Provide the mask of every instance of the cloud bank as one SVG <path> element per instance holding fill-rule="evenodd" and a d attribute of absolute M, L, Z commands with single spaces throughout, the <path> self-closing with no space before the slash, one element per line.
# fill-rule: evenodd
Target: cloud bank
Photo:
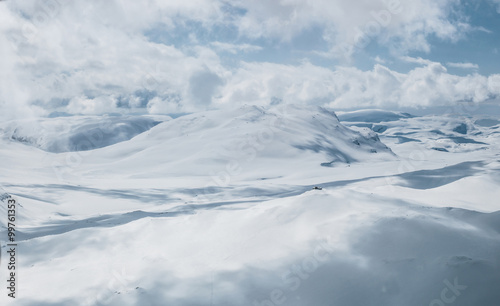
<path fill-rule="evenodd" d="M 451 75 L 442 64 L 406 56 L 409 51 L 427 51 L 431 49 L 430 36 L 447 41 L 461 40 L 471 28 L 458 8 L 459 0 L 417 1 L 390 0 L 378 1 L 359 0 L 347 1 L 334 0 L 240 1 L 205 0 L 185 1 L 150 1 L 143 3 L 127 0 L 65 2 L 58 0 L 37 1 L 28 0 L 0 2 L 0 106 L 4 111 L 2 116 L 46 116 L 53 112 L 64 112 L 72 114 L 90 114 L 138 112 L 159 113 L 187 112 L 246 103 L 265 105 L 282 101 L 294 103 L 319 104 L 339 108 L 374 107 L 421 107 L 447 104 L 462 100 L 480 102 L 500 96 L 500 75 L 483 76 L 475 73 L 465 76 Z M 370 70 L 362 70 L 348 65 L 350 57 L 373 42 L 386 45 L 397 58 L 421 65 L 406 72 L 398 72 L 378 63 Z M 284 63 L 265 56 L 269 49 L 288 46 L 310 32 L 320 34 L 323 46 L 306 52 L 301 62 Z M 316 64 L 307 57 L 320 54 L 336 63 L 327 67 Z M 467 63 L 448 63 L 449 67 L 472 69 L 478 66 Z"/>

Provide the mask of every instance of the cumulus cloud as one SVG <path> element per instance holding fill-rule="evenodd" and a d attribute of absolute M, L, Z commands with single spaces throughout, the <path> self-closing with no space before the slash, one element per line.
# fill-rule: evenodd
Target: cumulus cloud
<path fill-rule="evenodd" d="M 292 103 L 327 105 L 334 108 L 399 107 L 423 107 L 441 105 L 448 105 L 460 101 L 482 102 L 500 96 L 500 75 L 494 75 L 487 77 L 476 74 L 465 76 L 450 75 L 442 64 L 430 62 L 407 73 L 398 73 L 378 63 L 371 71 L 364 71 L 351 67 L 339 67 L 334 71 L 305 62 L 298 66 L 281 65 L 268 63 L 247 63 L 235 73 L 222 90 L 222 96 L 216 102 L 222 105 L 232 104 L 236 101 L 240 103 L 252 103 L 266 105 L 277 99 Z"/>
<path fill-rule="evenodd" d="M 26 97 L 15 99 L 35 102 L 43 109 L 58 108 L 69 112 L 94 113 L 113 109 L 111 103 L 103 104 L 101 97 L 113 95 L 117 99 L 129 101 L 121 104 L 133 107 L 148 103 L 136 103 L 134 96 L 138 91 L 149 91 L 162 98 L 178 95 L 183 97 L 182 103 L 190 106 L 193 98 L 198 105 L 202 97 L 191 92 L 198 73 L 203 70 L 217 78 L 226 71 L 220 64 L 218 56 L 211 49 L 195 46 L 186 51 L 170 45 L 150 41 L 143 33 L 152 26 L 160 24 L 167 30 L 174 22 L 172 18 L 182 16 L 196 17 L 199 22 L 218 22 L 220 7 L 211 5 L 210 1 L 156 2 L 152 2 L 153 6 L 142 9 L 133 1 L 121 7 L 121 1 L 94 1 L 66 3 L 53 0 L 50 7 L 39 7 L 36 1 L 9 2 L 10 9 L 2 8 L 1 12 L 8 17 L 9 24 L 4 26 L 2 38 L 10 43 L 2 44 L 5 55 L 1 61 L 3 65 L 11 65 L 1 70 L 19 73 L 17 84 L 21 84 L 30 90 L 13 87 L 17 93 L 26 93 Z M 14 95 L 10 95 L 6 100 L 11 100 Z"/>
<path fill-rule="evenodd" d="M 202 99 L 189 94 L 192 87 L 189 80 L 196 80 L 195 76 L 201 68 L 216 76 L 226 71 L 220 64 L 217 56 L 211 49 L 195 46 L 186 51 L 170 45 L 150 41 L 144 33 L 153 27 L 160 27 L 167 31 L 177 24 L 194 17 L 201 24 L 217 24 L 223 17 L 220 2 L 207 0 L 191 1 L 151 1 L 149 6 L 130 1 L 101 1 L 67 2 L 50 0 L 46 1 L 11 1 L 1 4 L 0 11 L 2 22 L 0 36 L 3 56 L 0 60 L 3 72 L 9 71 L 9 75 L 2 75 L 2 104 L 23 105 L 22 101 L 29 101 L 46 110 L 55 108 L 70 112 L 93 113 L 112 109 L 113 104 L 103 104 L 102 97 L 114 95 L 116 99 L 130 101 L 121 105 L 138 106 L 133 100 L 137 91 L 150 91 L 161 97 L 176 94 L 184 97 L 183 102 L 190 105 L 190 98 Z"/>
<path fill-rule="evenodd" d="M 112 96 L 100 96 L 93 99 L 90 99 L 84 96 L 78 96 L 80 97 L 75 97 L 70 100 L 66 110 L 71 113 L 84 114 L 93 115 L 113 112 L 116 110 L 116 106 L 117 100 Z"/>
<path fill-rule="evenodd" d="M 151 114 L 169 114 L 178 113 L 182 111 L 178 100 L 172 99 L 166 98 L 168 99 L 164 99 L 157 97 L 155 97 L 149 101 L 147 105 L 148 112 Z"/>
<path fill-rule="evenodd" d="M 16 18 L 10 11 L 6 9 L 6 3 L 0 2 L 0 34 L 0 110 L 0 118 L 5 119 L 21 116 L 34 116 L 33 109 L 29 107 L 28 103 L 29 99 L 29 88 L 24 83 L 18 67 L 22 60 L 20 56 L 17 54 L 16 45 L 13 43 L 8 35 L 11 25 L 16 23 Z"/>
<path fill-rule="evenodd" d="M 479 67 L 477 64 L 469 63 L 454 63 L 448 62 L 446 65 L 453 68 L 468 69 L 472 69 L 476 70 L 480 68 Z"/>
<path fill-rule="evenodd" d="M 429 51 L 428 37 L 432 36 L 451 41 L 458 40 L 470 27 L 459 18 L 451 18 L 458 0 L 389 0 L 373 1 L 369 0 L 249 1 L 237 0 L 149 1 L 145 3 L 130 0 L 88 1 L 65 2 L 58 0 L 0 1 L 0 105 L 3 116 L 24 116 L 47 115 L 54 111 L 73 113 L 96 114 L 107 112 L 187 112 L 241 103 L 268 103 L 282 99 L 292 102 L 330 105 L 334 107 L 424 105 L 466 99 L 480 101 L 498 94 L 498 76 L 484 77 L 477 75 L 462 77 L 450 75 L 441 64 L 403 56 L 407 50 Z M 319 33 L 328 50 L 320 50 L 327 56 L 348 57 L 373 40 L 388 46 L 405 60 L 423 65 L 405 74 L 395 72 L 379 64 L 369 71 L 364 71 L 351 67 L 340 67 L 334 70 L 314 65 L 307 61 L 292 65 L 238 60 L 228 65 L 223 58 L 224 54 L 267 53 L 261 43 L 284 46 L 311 29 Z"/>
<path fill-rule="evenodd" d="M 428 37 L 433 35 L 445 40 L 456 41 L 463 37 L 464 33 L 470 31 L 471 27 L 460 18 L 450 18 L 450 14 L 458 15 L 454 8 L 461 2 L 457 0 L 424 0 L 420 1 L 400 0 L 385 0 L 381 1 L 361 0 L 344 1 L 340 0 L 282 1 L 272 1 L 258 0 L 256 1 L 238 1 L 239 6 L 245 9 L 247 13 L 241 17 L 238 26 L 242 33 L 251 37 L 264 37 L 288 41 L 306 29 L 317 27 L 323 29 L 324 39 L 330 44 L 331 50 L 323 54 L 338 57 L 349 57 L 354 53 L 365 48 L 371 41 L 377 41 L 391 46 L 394 52 L 403 52 L 408 50 L 429 51 L 430 47 Z"/>

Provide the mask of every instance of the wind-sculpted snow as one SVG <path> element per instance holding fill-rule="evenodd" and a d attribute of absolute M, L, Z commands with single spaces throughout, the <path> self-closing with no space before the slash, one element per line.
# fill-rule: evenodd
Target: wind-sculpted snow
<path fill-rule="evenodd" d="M 396 141 L 397 144 L 412 142 L 422 142 L 427 148 L 442 152 L 465 152 L 473 150 L 482 150 L 486 149 L 491 140 L 490 134 L 495 132 L 497 121 L 492 119 L 473 119 L 468 117 L 444 116 L 433 116 L 415 117 L 411 115 L 403 116 L 398 119 L 395 117 L 388 116 L 380 124 L 382 116 L 376 117 L 372 116 L 374 111 L 354 111 L 343 115 L 352 118 L 358 118 L 351 123 L 350 120 L 342 121 L 345 125 L 357 130 L 369 129 L 377 133 L 384 143 L 390 144 Z M 367 114 L 367 117 L 363 117 L 359 114 Z M 396 113 L 389 112 L 391 115 Z M 376 114 L 381 113 L 378 110 Z"/>
<path fill-rule="evenodd" d="M 92 150 L 54 153 L 41 150 L 63 142 L 54 137 L 59 127 L 65 141 L 103 124 L 97 119 L 69 117 L 38 121 L 40 129 L 22 125 L 2 124 L 0 185 L 18 201 L 16 227 L 18 250 L 19 294 L 14 305 L 156 305 L 349 306 L 382 305 L 387 306 L 498 305 L 500 290 L 500 134 L 494 121 L 481 121 L 480 117 L 406 116 L 391 121 L 373 120 L 373 111 L 359 112 L 368 116 L 357 122 L 339 121 L 334 112 L 323 108 L 287 107 L 263 108 L 247 106 L 238 109 L 209 111 L 169 119 L 165 117 L 116 119 L 103 134 L 119 131 L 120 122 L 135 128 L 121 136 L 123 141 Z M 6 206 L 0 207 L 0 236 L 6 233 Z M 0 304 L 10 305 L 6 294 L 0 294 Z M 75 138 L 73 144 L 77 146 L 83 142 Z M 11 139 L 16 127 L 17 140 Z M 375 132 L 373 126 L 385 126 Z"/>

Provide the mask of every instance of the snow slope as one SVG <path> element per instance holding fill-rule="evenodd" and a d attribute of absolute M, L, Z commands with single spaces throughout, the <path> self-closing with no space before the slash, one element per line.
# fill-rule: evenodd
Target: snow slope
<path fill-rule="evenodd" d="M 56 153 L 72 151 L 83 151 L 95 149 L 111 145 L 120 142 L 128 140 L 141 133 L 148 130 L 162 121 L 170 119 L 169 117 L 129 116 L 113 116 L 103 117 L 80 116 L 78 117 L 62 117 L 4 122 L 0 127 L 0 131 L 4 137 L 37 147 L 43 150 Z"/>
<path fill-rule="evenodd" d="M 165 121 L 128 140 L 88 151 L 49 153 L 4 136 L 0 150 L 2 169 L 0 183 L 23 204 L 18 209 L 19 295 L 14 304 L 8 299 L 4 288 L 0 295 L 2 305 L 295 305 L 474 305 L 497 306 L 500 299 L 500 219 L 498 199 L 500 195 L 500 134 L 494 125 L 476 124 L 478 118 L 451 118 L 444 116 L 403 117 L 385 122 L 375 122 L 370 114 L 360 122 L 386 125 L 385 131 L 377 133 L 354 122 L 339 122 L 334 113 L 325 109 L 296 107 L 266 109 L 248 106 L 234 110 L 203 112 Z M 0 277 L 5 277 L 5 264 L 2 260 Z M 458 136 L 475 141 L 456 142 Z M 433 149 L 438 144 L 448 152 Z"/>
<path fill-rule="evenodd" d="M 105 163 L 111 173 L 116 168 L 123 170 L 124 174 L 136 176 L 145 172 L 147 176 L 197 176 L 201 173 L 217 172 L 230 164 L 230 168 L 237 168 L 251 164 L 254 173 L 260 174 L 258 178 L 271 176 L 279 172 L 283 175 L 296 172 L 292 165 L 308 169 L 315 169 L 319 166 L 332 167 L 353 163 L 364 160 L 389 160 L 394 159 L 393 153 L 378 138 L 375 132 L 360 133 L 347 128 L 339 122 L 334 113 L 321 108 L 309 109 L 292 106 L 284 108 L 263 109 L 255 106 L 247 106 L 235 110 L 225 111 L 215 111 L 184 116 L 161 124 L 127 142 L 103 149 L 87 158 L 85 163 L 90 166 L 84 171 L 91 171 L 96 165 Z M 109 164 L 111 158 L 113 163 Z"/>

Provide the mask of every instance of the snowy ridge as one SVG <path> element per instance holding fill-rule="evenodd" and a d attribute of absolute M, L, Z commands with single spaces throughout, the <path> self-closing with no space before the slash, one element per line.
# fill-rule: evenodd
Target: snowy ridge
<path fill-rule="evenodd" d="M 391 150 L 380 141 L 375 132 L 356 132 L 346 127 L 338 121 L 335 113 L 322 108 L 309 108 L 293 106 L 267 109 L 253 106 L 246 106 L 235 110 L 213 111 L 188 115 L 164 122 L 130 140 L 102 150 L 88 159 L 89 163 L 101 163 L 112 157 L 114 167 L 125 167 L 133 173 L 150 171 L 167 175 L 194 175 L 218 170 L 231 159 L 241 164 L 251 164 L 255 174 L 260 169 L 264 172 L 274 171 L 277 176 L 286 174 L 291 168 L 282 173 L 287 166 L 300 161 L 300 167 L 314 168 L 324 166 L 332 166 L 357 162 L 380 160 L 390 160 L 395 158 Z M 135 165 L 140 165 L 140 169 L 135 169 Z"/>

